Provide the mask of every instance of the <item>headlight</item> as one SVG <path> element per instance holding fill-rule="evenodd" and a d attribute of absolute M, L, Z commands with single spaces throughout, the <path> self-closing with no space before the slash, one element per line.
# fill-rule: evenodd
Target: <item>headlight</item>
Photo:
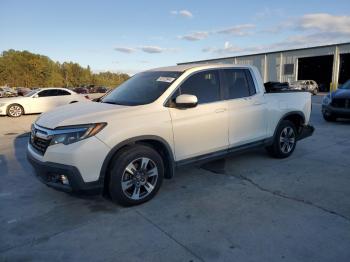
<path fill-rule="evenodd" d="M 69 126 L 57 128 L 55 130 L 53 133 L 50 145 L 60 144 L 61 143 L 66 145 L 77 142 L 95 135 L 103 129 L 107 124 L 108 123 L 97 123 L 93 124 L 81 125 L 73 126 Z"/>
<path fill-rule="evenodd" d="M 330 104 L 332 100 L 331 99 L 330 94 L 326 95 L 323 99 L 322 103 L 325 105 L 329 105 Z"/>

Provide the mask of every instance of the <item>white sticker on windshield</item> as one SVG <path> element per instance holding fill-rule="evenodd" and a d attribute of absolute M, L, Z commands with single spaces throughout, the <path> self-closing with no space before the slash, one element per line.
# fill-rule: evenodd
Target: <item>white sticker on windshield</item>
<path fill-rule="evenodd" d="M 175 80 L 175 78 L 169 77 L 159 77 L 156 81 L 164 82 L 171 83 Z"/>

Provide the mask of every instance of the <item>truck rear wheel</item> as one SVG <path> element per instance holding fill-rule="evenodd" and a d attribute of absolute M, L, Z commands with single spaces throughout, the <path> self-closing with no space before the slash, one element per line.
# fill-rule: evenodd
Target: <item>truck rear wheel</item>
<path fill-rule="evenodd" d="M 162 158 L 153 148 L 143 145 L 136 145 L 125 149 L 117 155 L 113 161 L 110 172 L 109 189 L 110 196 L 113 201 L 124 206 L 130 206 L 143 203 L 153 198 L 160 188 L 164 174 L 164 166 Z"/>
<path fill-rule="evenodd" d="M 285 158 L 290 156 L 293 152 L 296 146 L 297 140 L 297 132 L 294 123 L 288 120 L 283 120 L 278 127 L 275 135 L 273 139 L 273 144 L 270 146 L 266 148 L 269 154 L 274 157 L 277 158 Z"/>

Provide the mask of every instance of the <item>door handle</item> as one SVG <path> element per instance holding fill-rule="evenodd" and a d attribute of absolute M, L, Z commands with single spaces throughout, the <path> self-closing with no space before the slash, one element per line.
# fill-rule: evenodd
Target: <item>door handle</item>
<path fill-rule="evenodd" d="M 224 108 L 219 108 L 221 109 L 217 109 L 216 108 L 215 113 L 217 113 L 225 112 L 227 110 Z"/>

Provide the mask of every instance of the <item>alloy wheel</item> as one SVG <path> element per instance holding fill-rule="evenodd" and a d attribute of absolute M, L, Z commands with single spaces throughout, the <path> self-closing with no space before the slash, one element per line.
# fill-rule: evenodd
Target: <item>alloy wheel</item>
<path fill-rule="evenodd" d="M 14 105 L 10 107 L 9 110 L 9 115 L 13 117 L 20 117 L 18 116 L 22 115 L 22 109 L 21 107 L 17 105 Z"/>
<path fill-rule="evenodd" d="M 133 200 L 139 200 L 144 198 L 148 196 L 154 189 L 156 185 L 158 178 L 158 169 L 155 163 L 150 159 L 146 157 L 142 157 L 134 160 L 129 163 L 124 170 L 121 182 L 122 190 L 125 196 Z"/>
<path fill-rule="evenodd" d="M 293 149 L 295 145 L 296 137 L 293 128 L 288 126 L 283 129 L 280 136 L 280 148 L 283 153 L 286 154 L 290 153 Z"/>

